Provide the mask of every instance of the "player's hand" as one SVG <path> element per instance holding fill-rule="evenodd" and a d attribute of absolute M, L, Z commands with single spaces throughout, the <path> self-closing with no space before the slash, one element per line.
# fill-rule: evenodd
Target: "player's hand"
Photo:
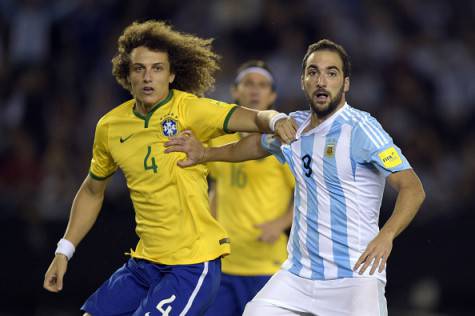
<path fill-rule="evenodd" d="M 369 273 L 371 276 L 378 268 L 378 272 L 383 272 L 385 267 L 387 263 L 388 258 L 392 250 L 393 244 L 393 237 L 381 231 L 368 245 L 366 249 L 360 257 L 353 268 L 353 271 L 357 271 L 361 276 L 371 264 L 371 269 Z"/>
<path fill-rule="evenodd" d="M 274 243 L 278 240 L 284 229 L 279 219 L 276 219 L 276 220 L 254 225 L 257 228 L 261 230 L 261 234 L 258 238 L 258 240 L 269 244 L 273 244 Z"/>
<path fill-rule="evenodd" d="M 298 128 L 296 123 L 293 118 L 287 117 L 289 118 L 285 118 L 278 120 L 275 124 L 275 133 L 284 143 L 288 144 L 295 139 L 297 128 Z"/>
<path fill-rule="evenodd" d="M 67 270 L 68 260 L 66 256 L 61 254 L 56 254 L 45 275 L 43 287 L 47 290 L 51 292 L 58 292 L 62 290 L 63 286 L 63 278 L 66 271 Z"/>
<path fill-rule="evenodd" d="M 166 153 L 177 152 L 182 152 L 186 153 L 187 157 L 186 159 L 182 160 L 177 163 L 180 167 L 187 167 L 195 165 L 200 163 L 204 161 L 206 149 L 199 140 L 196 139 L 191 130 L 186 130 L 179 133 L 178 135 L 170 137 L 168 141 L 164 145 L 166 148 L 164 152 Z"/>

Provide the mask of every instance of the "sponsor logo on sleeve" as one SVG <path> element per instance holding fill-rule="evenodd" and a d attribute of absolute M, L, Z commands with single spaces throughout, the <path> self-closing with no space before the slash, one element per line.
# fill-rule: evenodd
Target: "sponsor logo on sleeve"
<path fill-rule="evenodd" d="M 403 163 L 397 151 L 394 147 L 391 147 L 379 153 L 378 155 L 385 168 L 393 168 Z"/>

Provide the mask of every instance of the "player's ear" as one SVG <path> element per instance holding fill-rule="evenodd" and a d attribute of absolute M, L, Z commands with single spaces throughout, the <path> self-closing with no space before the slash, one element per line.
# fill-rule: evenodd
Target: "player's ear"
<path fill-rule="evenodd" d="M 171 73 L 169 77 L 169 84 L 172 84 L 175 78 L 175 74 L 173 73 Z"/>
<path fill-rule="evenodd" d="M 349 77 L 345 77 L 344 80 L 344 92 L 347 93 L 349 91 L 350 87 L 350 79 Z"/>

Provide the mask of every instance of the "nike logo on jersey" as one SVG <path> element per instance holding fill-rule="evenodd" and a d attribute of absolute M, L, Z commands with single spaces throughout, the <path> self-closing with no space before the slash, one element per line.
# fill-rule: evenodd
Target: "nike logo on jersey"
<path fill-rule="evenodd" d="M 124 138 L 122 137 L 120 137 L 120 143 L 123 143 L 132 137 L 134 134 L 130 134 L 130 135 Z"/>

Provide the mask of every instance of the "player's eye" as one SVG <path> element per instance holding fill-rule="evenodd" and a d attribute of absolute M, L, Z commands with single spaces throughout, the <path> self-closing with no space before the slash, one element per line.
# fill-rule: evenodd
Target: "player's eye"
<path fill-rule="evenodd" d="M 264 89 L 270 88 L 271 84 L 270 86 L 270 83 L 266 82 L 261 82 L 258 84 L 259 88 Z"/>
<path fill-rule="evenodd" d="M 308 77 L 309 76 L 315 76 L 317 73 L 317 71 L 313 69 L 309 70 L 307 72 Z"/>

